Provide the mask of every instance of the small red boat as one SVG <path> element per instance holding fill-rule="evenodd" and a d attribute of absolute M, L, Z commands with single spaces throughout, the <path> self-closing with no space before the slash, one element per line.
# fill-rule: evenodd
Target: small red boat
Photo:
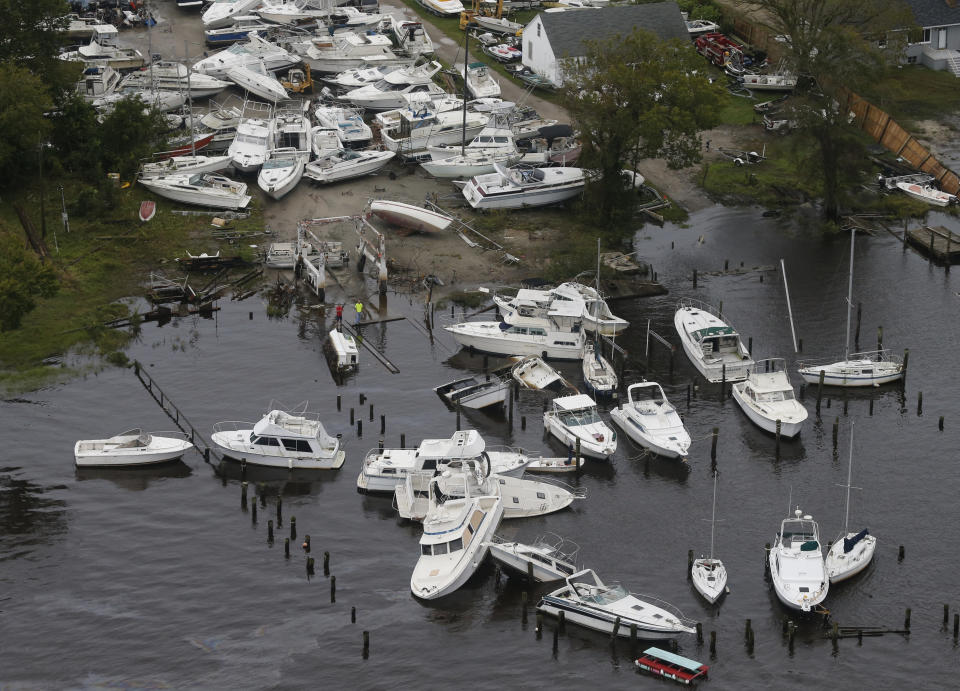
<path fill-rule="evenodd" d="M 182 156 L 201 151 L 204 148 L 211 143 L 215 133 L 211 131 L 207 132 L 197 132 L 193 137 L 193 143 L 190 136 L 183 136 L 171 141 L 171 144 L 175 147 L 172 150 L 155 154 L 155 160 L 163 160 L 177 156 Z"/>
<path fill-rule="evenodd" d="M 143 201 L 140 206 L 139 213 L 139 217 L 141 221 L 146 222 L 150 220 L 154 217 L 156 210 L 156 201 Z"/>
<path fill-rule="evenodd" d="M 708 666 L 693 660 L 655 647 L 651 647 L 644 651 L 641 657 L 634 662 L 639 669 L 688 685 L 700 678 L 706 678 L 708 670 Z"/>

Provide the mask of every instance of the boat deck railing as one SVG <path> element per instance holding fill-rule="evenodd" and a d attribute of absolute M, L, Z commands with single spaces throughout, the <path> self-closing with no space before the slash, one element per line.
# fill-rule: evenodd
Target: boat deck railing
<path fill-rule="evenodd" d="M 681 298 L 677 304 L 677 309 L 688 308 L 695 308 L 709 313 L 728 324 L 729 323 L 717 307 L 712 304 L 693 298 Z"/>
<path fill-rule="evenodd" d="M 696 626 L 697 621 L 686 616 L 679 608 L 672 604 L 649 594 L 632 592 L 630 594 L 644 602 L 660 608 L 666 611 L 672 615 L 683 625 L 692 628 Z"/>
<path fill-rule="evenodd" d="M 222 421 L 214 424 L 213 429 L 213 433 L 232 432 L 251 431 L 256 423 L 248 421 Z"/>

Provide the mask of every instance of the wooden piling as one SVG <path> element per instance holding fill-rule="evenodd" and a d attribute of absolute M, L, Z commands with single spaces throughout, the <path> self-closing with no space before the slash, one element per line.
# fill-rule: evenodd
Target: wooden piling
<path fill-rule="evenodd" d="M 405 433 L 401 433 L 400 436 L 400 445 L 401 449 L 405 449 Z"/>
<path fill-rule="evenodd" d="M 721 380 L 720 399 L 721 403 L 723 402 L 726 394 L 726 386 L 727 382 L 726 371 L 726 363 L 723 363 L 721 372 L 722 376 Z"/>
<path fill-rule="evenodd" d="M 456 431 L 460 432 L 461 428 L 461 406 L 458 400 L 455 406 L 456 414 Z"/>
<path fill-rule="evenodd" d="M 323 566 L 324 576 L 328 576 L 330 572 L 329 563 L 330 559 L 330 555 L 328 551 L 324 551 L 323 556 Z"/>
<path fill-rule="evenodd" d="M 943 608 L 943 626 L 947 626 L 949 622 L 949 605 L 944 603 Z"/>
<path fill-rule="evenodd" d="M 352 605 L 351 610 L 351 623 L 354 624 L 356 623 L 356 607 Z"/>
<path fill-rule="evenodd" d="M 266 487 L 265 483 L 261 482 L 257 484 L 257 492 L 259 499 L 260 504 L 262 508 L 266 508 Z"/>
<path fill-rule="evenodd" d="M 575 461 L 579 469 L 581 461 L 581 439 L 578 437 L 575 444 L 575 457 L 576 455 Z"/>
<path fill-rule="evenodd" d="M 923 392 L 919 390 L 917 400 L 917 416 L 922 416 L 923 398 Z"/>
<path fill-rule="evenodd" d="M 794 644 L 796 627 L 792 621 L 790 621 L 788 629 L 788 647 L 791 654 L 794 652 Z"/>
<path fill-rule="evenodd" d="M 268 520 L 268 535 L 267 539 L 270 544 L 274 541 L 274 527 L 273 520 Z"/>
<path fill-rule="evenodd" d="M 372 422 L 374 421 L 374 407 L 373 403 L 369 403 L 369 421 Z"/>
<path fill-rule="evenodd" d="M 748 352 L 751 353 L 753 352 L 753 337 L 751 336 L 752 337 L 748 337 Z"/>
<path fill-rule="evenodd" d="M 904 630 L 909 634 L 911 619 L 911 608 L 907 607 L 905 611 Z"/>
<path fill-rule="evenodd" d="M 611 640 L 615 640 L 617 638 L 621 624 L 621 617 L 617 616 L 614 621 L 614 624 L 611 636 Z"/>
<path fill-rule="evenodd" d="M 521 416 L 521 430 L 526 430 L 526 418 L 525 416 Z"/>
<path fill-rule="evenodd" d="M 278 494 L 277 498 L 276 511 L 276 519 L 278 527 L 282 526 L 282 497 Z"/>
<path fill-rule="evenodd" d="M 710 630 L 710 639 L 709 648 L 711 657 L 716 657 L 716 646 L 717 634 L 715 630 Z"/>
<path fill-rule="evenodd" d="M 291 516 L 290 523 L 290 539 L 295 540 L 297 536 L 296 525 L 296 520 L 295 516 Z"/>
<path fill-rule="evenodd" d="M 955 613 L 953 623 L 953 635 L 955 642 L 960 636 L 960 613 Z"/>
<path fill-rule="evenodd" d="M 775 445 L 775 457 L 778 462 L 781 458 L 781 435 L 782 421 L 779 419 L 776 420 Z"/>
<path fill-rule="evenodd" d="M 257 523 L 257 504 L 255 501 L 252 506 L 252 523 L 255 524 Z"/>
<path fill-rule="evenodd" d="M 905 549 L 903 545 L 899 545 L 898 556 L 898 562 L 902 562 L 904 560 L 905 554 Z"/>
<path fill-rule="evenodd" d="M 290 539 L 285 537 L 284 542 L 284 554 L 286 558 L 289 558 L 290 554 Z"/>
<path fill-rule="evenodd" d="M 340 412 L 342 408 L 342 396 L 337 394 L 336 399 L 337 411 Z"/>
<path fill-rule="evenodd" d="M 711 454 L 711 463 L 714 467 L 716 465 L 717 453 L 717 449 L 719 429 L 717 426 L 712 429 Z"/>
<path fill-rule="evenodd" d="M 363 631 L 362 634 L 363 656 L 365 660 L 369 655 L 369 631 Z"/>
<path fill-rule="evenodd" d="M 869 400 L 868 411 L 868 415 L 872 417 L 874 410 L 874 401 L 872 398 Z"/>
<path fill-rule="evenodd" d="M 353 426 L 355 422 L 355 410 L 352 406 L 350 409 L 350 425 Z"/>
<path fill-rule="evenodd" d="M 878 325 L 877 342 L 877 346 L 878 356 L 879 358 L 879 352 L 883 350 L 883 327 Z"/>
<path fill-rule="evenodd" d="M 559 613 L 558 626 L 558 630 L 561 634 L 565 634 L 565 611 L 561 610 Z"/>
<path fill-rule="evenodd" d="M 305 552 L 309 554 L 311 550 L 311 544 L 310 535 L 306 533 L 302 547 Z"/>
<path fill-rule="evenodd" d="M 752 632 L 752 621 L 749 617 L 745 621 L 745 628 L 744 635 L 746 641 Z"/>
<path fill-rule="evenodd" d="M 692 577 L 692 568 L 694 560 L 694 550 L 690 549 L 687 556 L 687 569 L 686 574 L 689 581 Z"/>
<path fill-rule="evenodd" d="M 691 404 L 691 384 L 688 383 L 686 390 L 686 405 L 688 409 L 690 408 Z"/>
<path fill-rule="evenodd" d="M 764 565 L 764 569 L 765 573 L 769 570 L 769 553 L 771 549 L 771 543 L 765 543 Z"/>
<path fill-rule="evenodd" d="M 241 509 L 246 511 L 247 505 L 248 483 L 244 480 L 241 484 Z"/>
<path fill-rule="evenodd" d="M 902 366 L 902 377 L 905 378 L 907 373 L 908 368 L 909 356 L 909 348 L 905 348 L 904 351 Z"/>
<path fill-rule="evenodd" d="M 702 623 L 698 621 L 696 624 L 696 637 L 698 644 L 703 644 L 703 634 Z"/>
<path fill-rule="evenodd" d="M 358 420 L 356 421 L 357 429 L 357 436 L 358 438 L 362 438 L 362 420 Z"/>
<path fill-rule="evenodd" d="M 944 432 L 944 416 L 940 416 L 938 422 L 938 428 L 940 432 Z"/>
<path fill-rule="evenodd" d="M 820 416 L 822 395 L 824 383 L 825 375 L 825 370 L 820 370 L 819 375 L 817 392 L 816 407 L 816 412 L 818 419 Z"/>
<path fill-rule="evenodd" d="M 638 635 L 637 623 L 630 623 L 630 639 L 631 645 L 635 645 L 637 643 Z"/>
<path fill-rule="evenodd" d="M 385 432 L 385 414 L 381 414 L 380 419 L 380 433 L 382 436 Z"/>
<path fill-rule="evenodd" d="M 695 290 L 697 287 L 697 270 L 693 268 L 693 273 L 692 286 Z"/>
<path fill-rule="evenodd" d="M 553 633 L 552 649 L 555 657 L 558 653 L 559 641 L 559 632 L 558 628 L 554 628 Z"/>
<path fill-rule="evenodd" d="M 336 603 L 336 576 L 330 576 L 330 599 L 331 603 Z"/>
<path fill-rule="evenodd" d="M 361 392 L 358 397 L 359 403 L 362 407 L 366 401 L 366 397 L 365 394 Z"/>
<path fill-rule="evenodd" d="M 308 557 L 306 563 L 306 571 L 308 575 L 314 575 L 315 571 L 315 562 L 313 557 Z"/>
<path fill-rule="evenodd" d="M 539 641 L 542 637 L 543 617 L 543 613 L 538 611 L 536 615 L 536 624 L 535 628 L 536 638 Z"/>
<path fill-rule="evenodd" d="M 833 442 L 833 447 L 835 451 L 838 447 L 838 443 L 839 421 L 839 417 L 836 417 L 833 424 L 832 438 Z"/>

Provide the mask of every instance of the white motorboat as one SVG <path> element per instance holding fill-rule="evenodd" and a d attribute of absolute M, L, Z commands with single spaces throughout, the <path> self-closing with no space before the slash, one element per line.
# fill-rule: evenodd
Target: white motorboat
<path fill-rule="evenodd" d="M 511 574 L 526 577 L 532 575 L 534 581 L 542 583 L 562 580 L 578 571 L 575 560 L 579 549 L 578 545 L 555 534 L 550 533 L 536 539 L 531 545 L 513 541 L 508 541 L 495 535 L 488 545 L 490 556 Z"/>
<path fill-rule="evenodd" d="M 162 463 L 181 458 L 183 454 L 193 447 L 192 443 L 186 439 L 157 435 L 177 434 L 181 433 L 145 433 L 140 429 L 133 429 L 107 439 L 85 440 L 77 441 L 74 448 L 75 462 L 78 467 L 123 467 Z"/>
<path fill-rule="evenodd" d="M 340 106 L 318 105 L 314 112 L 314 117 L 320 127 L 336 130 L 339 139 L 344 148 L 369 146 L 373 136 L 371 128 L 363 120 L 360 114 L 355 110 Z"/>
<path fill-rule="evenodd" d="M 247 13 L 260 4 L 261 0 L 214 0 L 201 15 L 201 19 L 204 29 L 214 29 L 229 26 L 234 20 L 247 15 Z"/>
<path fill-rule="evenodd" d="M 487 127 L 480 131 L 466 146 L 453 144 L 430 145 L 427 149 L 433 161 L 440 161 L 459 154 L 485 154 L 494 155 L 507 154 L 519 156 L 512 130 L 495 124 L 498 116 L 494 115 Z M 477 104 L 472 101 L 467 103 L 475 108 Z M 459 108 L 463 101 L 457 101 L 455 105 Z"/>
<path fill-rule="evenodd" d="M 434 210 L 390 200 L 372 200 L 369 205 L 370 213 L 393 225 L 416 231 L 430 233 L 441 232 L 447 229 L 453 221 L 452 217 Z"/>
<path fill-rule="evenodd" d="M 326 82 L 339 91 L 347 91 L 378 82 L 395 70 L 404 68 L 400 65 L 388 65 L 380 66 L 374 66 L 349 69 L 334 75 L 321 78 Z"/>
<path fill-rule="evenodd" d="M 850 450 L 848 465 L 848 475 L 846 487 L 846 496 L 844 526 L 843 532 L 838 536 L 828 550 L 824 563 L 827 575 L 831 584 L 837 583 L 859 574 L 871 563 L 876 548 L 877 540 L 866 528 L 856 533 L 849 532 L 849 513 L 852 472 L 853 448 L 853 430 L 851 425 Z"/>
<path fill-rule="evenodd" d="M 216 28 L 204 30 L 206 44 L 213 46 L 226 45 L 247 39 L 251 34 L 262 36 L 274 26 L 255 15 L 235 16 L 232 25 Z"/>
<path fill-rule="evenodd" d="M 383 129 L 381 135 L 383 144 L 387 149 L 403 154 L 414 154 L 426 151 L 430 145 L 447 144 L 458 144 L 471 139 L 484 129 L 489 119 L 489 115 L 467 110 L 465 117 L 462 112 L 446 111 L 436 111 L 428 108 L 418 113 L 402 111 L 399 125 L 395 128 Z"/>
<path fill-rule="evenodd" d="M 68 14 L 66 17 L 66 26 L 61 30 L 68 38 L 89 38 L 93 35 L 95 31 L 94 27 L 103 25 L 98 17 L 90 16 L 82 16 L 75 14 Z"/>
<path fill-rule="evenodd" d="M 191 173 L 217 172 L 229 167 L 232 159 L 229 155 L 222 155 L 216 156 L 206 155 L 188 156 L 174 156 L 161 161 L 145 163 L 141 166 L 140 177 L 152 177 L 176 173 L 180 174 Z"/>
<path fill-rule="evenodd" d="M 389 30 L 400 49 L 410 55 L 423 56 L 430 55 L 435 52 L 435 47 L 431 38 L 424 28 L 421 22 L 395 18 L 394 14 L 388 14 Z"/>
<path fill-rule="evenodd" d="M 434 388 L 434 391 L 452 405 L 473 409 L 481 409 L 493 406 L 501 406 L 505 404 L 512 382 L 509 378 L 494 377 L 485 379 L 480 377 L 471 376 L 455 380 L 443 385 Z"/>
<path fill-rule="evenodd" d="M 761 74 L 745 73 L 740 78 L 742 85 L 746 88 L 753 91 L 791 91 L 796 87 L 797 81 L 797 77 L 789 74 Z"/>
<path fill-rule="evenodd" d="M 233 166 L 243 173 L 251 173 L 257 171 L 267 159 L 270 150 L 275 149 L 276 139 L 275 124 L 273 118 L 268 116 L 267 119 L 260 117 L 243 118 L 237 126 L 236 133 L 226 152 L 231 156 Z"/>
<path fill-rule="evenodd" d="M 57 57 L 63 60 L 84 62 L 90 66 L 94 64 L 102 66 L 108 66 L 118 70 L 138 69 L 145 64 L 145 59 L 140 51 L 130 48 L 123 48 L 118 45 L 118 29 L 110 24 L 102 24 L 92 27 L 92 37 L 87 45 L 80 46 L 77 50 L 61 53 Z"/>
<path fill-rule="evenodd" d="M 587 342 L 584 346 L 582 365 L 582 372 L 587 389 L 596 397 L 611 397 L 616 395 L 618 380 L 615 370 L 609 361 L 599 352 L 593 342 Z"/>
<path fill-rule="evenodd" d="M 154 88 L 181 92 L 194 99 L 206 98 L 217 94 L 229 87 L 231 83 L 206 74 L 194 72 L 191 68 L 182 63 L 167 61 L 153 62 L 150 66 L 124 76 L 122 83 L 125 86 L 130 86 L 138 88 Z"/>
<path fill-rule="evenodd" d="M 499 18 L 482 14 L 478 14 L 470 19 L 481 28 L 487 31 L 504 34 L 515 35 L 519 36 L 523 29 L 523 25 L 519 23 L 511 21 L 503 17 Z"/>
<path fill-rule="evenodd" d="M 576 291 L 584 302 L 583 325 L 584 329 L 591 332 L 598 332 L 604 336 L 614 336 L 622 332 L 629 326 L 629 322 L 613 314 L 607 303 L 596 289 L 591 286 L 575 282 L 568 282 L 562 284 L 555 289 L 555 294 L 569 296 L 573 299 L 572 292 Z"/>
<path fill-rule="evenodd" d="M 387 110 L 404 107 L 408 103 L 404 96 L 411 93 L 418 94 L 443 93 L 442 89 L 438 91 L 427 89 L 431 86 L 438 86 L 431 80 L 442 68 L 439 62 L 433 61 L 423 64 L 392 70 L 379 81 L 360 86 L 343 94 L 340 99 L 370 110 Z"/>
<path fill-rule="evenodd" d="M 553 398 L 552 409 L 543 413 L 543 417 L 545 430 L 559 440 L 566 448 L 575 448 L 579 440 L 580 454 L 604 461 L 614 454 L 617 448 L 617 434 L 605 424 L 600 415 L 595 401 L 585 393 Z"/>
<path fill-rule="evenodd" d="M 130 99 L 136 100 L 143 104 L 144 108 L 157 110 L 164 113 L 181 108 L 186 103 L 186 97 L 181 93 L 150 88 L 142 88 L 118 86 L 117 90 L 98 99 L 93 101 L 92 105 L 102 114 L 111 112 L 121 100 Z"/>
<path fill-rule="evenodd" d="M 693 561 L 691 569 L 691 579 L 696 589 L 711 605 L 727 592 L 727 572 L 725 566 L 721 560 L 714 557 L 715 519 L 717 479 L 718 473 L 714 469 L 713 501 L 711 519 L 711 543 L 709 557 L 701 557 Z"/>
<path fill-rule="evenodd" d="M 179 173 L 139 179 L 140 183 L 157 195 L 183 203 L 215 208 L 236 210 L 247 207 L 251 199 L 246 193 L 247 185 L 224 176 L 212 173 Z"/>
<path fill-rule="evenodd" d="M 306 161 L 309 156 L 309 151 L 301 151 L 291 147 L 283 147 L 270 151 L 258 174 L 258 186 L 272 198 L 279 200 L 293 189 L 298 184 L 304 173 Z"/>
<path fill-rule="evenodd" d="M 476 176 L 469 180 L 462 190 L 462 194 L 471 206 L 477 210 L 522 208 L 555 204 L 579 195 L 584 189 L 585 181 L 582 169 L 576 168 L 527 168 L 515 167 L 506 169 L 498 165 L 494 173 Z"/>
<path fill-rule="evenodd" d="M 581 305 L 581 313 L 580 324 L 584 330 L 594 332 L 599 330 L 601 335 L 614 336 L 620 333 L 629 325 L 628 321 L 613 315 L 606 303 L 595 289 L 589 286 L 574 282 L 567 282 L 549 290 L 521 289 L 511 296 L 508 292 L 492 297 L 505 322 L 520 324 L 528 317 L 542 317 L 547 313 L 554 301 L 559 300 Z"/>
<path fill-rule="evenodd" d="M 608 634 L 616 633 L 619 637 L 630 637 L 635 626 L 637 638 L 644 640 L 661 640 L 695 632 L 695 623 L 686 619 L 677 609 L 667 603 L 645 596 L 634 596 L 617 583 L 604 584 L 592 570 L 586 569 L 566 578 L 564 586 L 544 596 L 537 606 L 538 611 L 557 617 L 564 611 L 565 621 Z"/>
<path fill-rule="evenodd" d="M 501 88 L 487 65 L 481 62 L 475 62 L 469 64 L 466 68 L 461 64 L 455 67 L 459 75 L 464 75 L 467 91 L 474 99 L 483 98 L 496 98 L 501 96 Z"/>
<path fill-rule="evenodd" d="M 799 373 L 808 383 L 818 384 L 822 375 L 824 385 L 848 387 L 877 386 L 902 379 L 903 373 L 903 364 L 901 360 L 885 350 L 850 354 L 850 333 L 853 287 L 853 275 L 854 245 L 856 229 L 852 227 L 851 233 L 845 349 L 843 359 L 839 361 L 821 360 L 805 360 L 799 362 Z"/>
<path fill-rule="evenodd" d="M 674 323 L 684 350 L 690 360 L 694 365 L 709 382 L 736 382 L 746 379 L 750 371 L 754 369 L 754 362 L 738 334 L 712 306 L 690 299 L 683 299 L 679 304 L 675 314 Z"/>
<path fill-rule="evenodd" d="M 937 206 L 944 207 L 957 202 L 957 196 L 946 193 L 929 184 L 921 184 L 906 182 L 899 182 L 895 184 L 897 188 L 912 198 Z"/>
<path fill-rule="evenodd" d="M 244 65 L 233 66 L 226 70 L 226 77 L 241 88 L 269 102 L 276 102 L 289 97 L 288 93 L 281 83 L 271 74 L 267 72 L 262 63 L 251 62 Z"/>
<path fill-rule="evenodd" d="M 423 533 L 420 539 L 420 556 L 411 577 L 410 588 L 416 597 L 427 600 L 433 600 L 453 592 L 463 585 L 478 568 L 488 553 L 488 541 L 494 534 L 503 516 L 503 502 L 498 495 L 483 495 L 441 500 L 436 485 L 443 477 L 432 480 L 429 492 L 429 508 L 423 524 Z"/>
<path fill-rule="evenodd" d="M 425 9 L 434 14 L 447 17 L 452 16 L 459 16 L 465 10 L 461 0 L 417 0 Z"/>
<path fill-rule="evenodd" d="M 558 301 L 551 310 L 548 317 L 530 325 L 512 325 L 505 322 L 489 321 L 469 321 L 444 327 L 461 346 L 497 355 L 516 356 L 538 355 L 544 359 L 577 360 L 581 359 L 585 336 L 579 325 L 579 311 Z"/>
<path fill-rule="evenodd" d="M 558 390 L 564 386 L 568 386 L 567 382 L 560 374 L 537 355 L 524 357 L 511 368 L 512 378 L 525 388 L 533 390 Z"/>
<path fill-rule="evenodd" d="M 487 174 L 495 171 L 497 166 L 510 166 L 520 160 L 519 152 L 484 153 L 465 149 L 464 154 L 456 154 L 445 158 L 422 161 L 420 165 L 429 174 L 440 179 L 467 178 Z"/>
<path fill-rule="evenodd" d="M 386 16 L 375 12 L 369 12 L 363 11 L 357 7 L 347 5 L 344 1 L 340 3 L 335 9 L 326 10 L 327 15 L 326 20 L 328 27 L 337 31 L 347 29 L 371 30 L 382 31 L 382 26 Z"/>
<path fill-rule="evenodd" d="M 685 22 L 686 28 L 691 37 L 696 37 L 703 34 L 719 32 L 721 27 L 715 22 L 703 19 L 686 20 Z"/>
<path fill-rule="evenodd" d="M 810 515 L 803 515 L 799 507 L 794 512 L 794 517 L 784 519 L 768 556 L 771 580 L 778 599 L 788 607 L 808 613 L 826 598 L 830 583 L 826 573 L 817 524 Z"/>
<path fill-rule="evenodd" d="M 489 464 L 491 472 L 503 476 L 522 476 L 529 459 L 523 451 L 512 449 L 487 449 L 484 440 L 476 430 L 463 430 L 446 439 L 425 439 L 415 448 L 398 448 L 374 449 L 366 454 L 356 483 L 359 492 L 393 492 L 399 482 L 403 482 L 409 473 L 423 472 L 431 474 L 449 467 L 459 468 L 468 461 L 477 460 Z"/>
<path fill-rule="evenodd" d="M 745 381 L 732 385 L 733 398 L 751 421 L 765 431 L 791 438 L 799 434 L 803 423 L 808 418 L 808 413 L 804 406 L 796 399 L 785 361 L 779 357 L 757 361 Z"/>
<path fill-rule="evenodd" d="M 121 75 L 110 66 L 102 65 L 85 67 L 81 76 L 77 83 L 76 92 L 88 102 L 93 102 L 115 92 L 121 81 Z"/>
<path fill-rule="evenodd" d="M 337 74 L 350 69 L 392 65 L 405 66 L 413 64 L 414 58 L 395 54 L 392 49 L 392 43 L 389 38 L 380 34 L 369 34 L 350 31 L 341 31 L 329 36 L 314 37 L 302 55 L 303 59 L 309 64 L 313 72 Z"/>
<path fill-rule="evenodd" d="M 226 77 L 228 69 L 262 63 L 267 72 L 273 72 L 286 69 L 300 62 L 299 57 L 268 41 L 255 34 L 250 34 L 246 41 L 236 43 L 197 62 L 193 66 L 194 71 L 220 78 Z"/>
<path fill-rule="evenodd" d="M 669 402 L 662 388 L 658 383 L 645 381 L 628 386 L 627 391 L 627 402 L 610 411 L 611 419 L 623 430 L 632 441 L 658 455 L 668 458 L 686 459 L 691 443 L 691 439 L 676 408 Z"/>
<path fill-rule="evenodd" d="M 381 130 L 398 129 L 402 122 L 422 119 L 432 112 L 462 111 L 463 99 L 450 94 L 413 93 L 405 95 L 404 100 L 408 103 L 403 107 L 374 114 L 372 125 Z"/>
<path fill-rule="evenodd" d="M 319 183 L 331 183 L 375 173 L 384 167 L 396 154 L 391 151 L 378 151 L 374 150 L 358 151 L 347 149 L 340 149 L 327 153 L 306 165 L 304 176 L 309 179 Z"/>
<path fill-rule="evenodd" d="M 356 340 L 351 334 L 343 332 L 335 328 L 328 333 L 330 343 L 335 355 L 335 364 L 339 370 L 356 369 L 359 364 L 359 350 Z"/>
<path fill-rule="evenodd" d="M 236 129 L 241 120 L 243 114 L 241 108 L 222 106 L 211 100 L 210 111 L 200 118 L 200 124 L 204 127 L 213 132 L 213 137 L 208 147 L 211 150 L 226 151 L 236 135 Z"/>
<path fill-rule="evenodd" d="M 210 439 L 226 456 L 249 464 L 292 469 L 336 469 L 342 466 L 345 455 L 338 437 L 332 437 L 326 433 L 317 413 L 307 411 L 306 401 L 289 412 L 278 408 L 271 401 L 270 409 L 265 416 L 255 423 L 230 421 L 217 423 Z"/>
<path fill-rule="evenodd" d="M 277 24 L 287 25 L 310 21 L 322 20 L 329 15 L 331 9 L 318 9 L 311 0 L 262 0 L 260 6 L 253 11 L 264 20 Z"/>

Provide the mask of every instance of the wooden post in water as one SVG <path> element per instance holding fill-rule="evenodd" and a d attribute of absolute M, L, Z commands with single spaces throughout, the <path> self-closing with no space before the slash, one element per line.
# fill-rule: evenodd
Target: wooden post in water
<path fill-rule="evenodd" d="M 561 610 L 559 613 L 558 626 L 558 630 L 561 634 L 565 634 L 565 611 Z"/>
<path fill-rule="evenodd" d="M 295 540 L 297 536 L 296 525 L 296 520 L 295 516 L 291 516 L 290 523 L 290 539 Z"/>
<path fill-rule="evenodd" d="M 922 417 L 923 397 L 923 392 L 919 390 L 917 400 L 917 415 Z"/>
<path fill-rule="evenodd" d="M 698 644 L 703 644 L 703 634 L 702 623 L 698 621 L 696 624 L 696 639 Z"/>
<path fill-rule="evenodd" d="M 538 611 L 536 615 L 536 624 L 535 629 L 536 639 L 539 640 L 542 638 L 543 616 L 542 612 Z"/>
<path fill-rule="evenodd" d="M 372 422 L 374 421 L 374 404 L 370 402 L 369 407 L 369 421 Z"/>
<path fill-rule="evenodd" d="M 638 631 L 636 623 L 630 623 L 630 639 L 631 645 L 636 645 L 638 636 L 637 635 Z"/>
<path fill-rule="evenodd" d="M 902 365 L 902 380 L 906 378 L 907 373 L 908 369 L 909 353 L 909 348 L 905 348 L 904 353 Z"/>
<path fill-rule="evenodd" d="M 526 418 L 525 416 L 521 416 L 521 430 L 526 430 Z"/>
<path fill-rule="evenodd" d="M 554 656 L 558 655 L 559 639 L 559 629 L 554 627 L 553 634 L 553 639 L 552 648 Z"/>
<path fill-rule="evenodd" d="M 899 545 L 898 556 L 898 562 L 902 562 L 904 560 L 905 554 L 905 549 L 903 545 Z"/>
<path fill-rule="evenodd" d="M 692 568 L 694 560 L 694 550 L 690 549 L 687 556 L 687 578 L 689 581 L 692 577 Z"/>
<path fill-rule="evenodd" d="M 351 407 L 350 410 L 350 425 L 353 426 L 355 422 L 355 411 L 353 407 Z"/>
<path fill-rule="evenodd" d="M 953 635 L 955 642 L 960 638 L 960 613 L 955 613 L 953 623 Z"/>
<path fill-rule="evenodd" d="M 255 524 L 257 523 L 257 502 L 253 502 L 252 507 L 252 523 Z"/>
<path fill-rule="evenodd" d="M 833 424 L 832 441 L 833 439 L 833 449 L 837 451 L 838 445 L 839 417 L 836 417 Z"/>
<path fill-rule="evenodd" d="M 716 646 L 717 634 L 715 630 L 710 630 L 710 641 L 709 646 L 711 658 L 716 658 Z"/>
<path fill-rule="evenodd" d="M 575 462 L 577 463 L 578 469 L 581 461 L 581 439 L 578 437 L 575 444 L 576 454 Z"/>
<path fill-rule="evenodd" d="M 330 558 L 330 554 L 328 551 L 324 551 L 323 558 L 323 566 L 324 576 L 328 576 L 330 572 L 329 564 Z"/>
<path fill-rule="evenodd" d="M 351 610 L 351 623 L 354 624 L 356 623 L 356 607 L 352 605 Z"/>
<path fill-rule="evenodd" d="M 908 634 L 910 630 L 911 616 L 911 608 L 906 608 L 905 612 L 904 629 Z"/>
<path fill-rule="evenodd" d="M 363 658 L 367 659 L 369 655 L 369 631 L 362 631 L 362 650 Z"/>
<path fill-rule="evenodd" d="M 697 287 L 697 271 L 695 268 L 693 271 L 693 275 L 692 284 L 694 289 L 698 288 Z"/>
<path fill-rule="evenodd" d="M 456 404 L 456 431 L 460 432 L 461 428 L 461 407 L 459 399 Z"/>
<path fill-rule="evenodd" d="M 287 538 L 284 538 L 284 552 L 285 558 L 289 558 L 290 554 L 290 540 L 287 536 Z"/>
<path fill-rule="evenodd" d="M 247 507 L 247 503 L 248 483 L 244 480 L 241 484 L 241 509 L 246 511 Z"/>
<path fill-rule="evenodd" d="M 945 628 L 948 624 L 949 620 L 949 605 L 944 603 L 943 608 L 943 624 Z"/>
<path fill-rule="evenodd" d="M 401 433 L 400 436 L 400 448 L 403 449 L 405 448 L 405 433 Z"/>
<path fill-rule="evenodd" d="M 877 342 L 878 360 L 880 356 L 879 354 L 883 349 L 883 327 L 878 325 Z"/>
<path fill-rule="evenodd" d="M 722 368 L 722 374 L 720 395 L 720 399 L 721 403 L 725 400 L 727 378 L 726 373 L 726 363 L 723 363 Z"/>
<path fill-rule="evenodd" d="M 337 411 L 340 412 L 342 407 L 342 399 L 341 395 L 337 395 L 336 400 L 337 407 Z"/>
<path fill-rule="evenodd" d="M 822 395 L 824 383 L 825 375 L 825 370 L 821 369 L 819 373 L 818 387 L 817 389 L 816 412 L 818 419 L 820 416 Z"/>
<path fill-rule="evenodd" d="M 527 561 L 527 572 L 528 584 L 534 583 L 534 566 L 532 561 Z"/>
<path fill-rule="evenodd" d="M 944 416 L 940 416 L 939 419 L 938 424 L 938 428 L 940 432 L 943 432 L 944 428 Z"/>
<path fill-rule="evenodd" d="M 315 571 L 315 562 L 313 557 L 308 557 L 306 564 L 306 571 L 308 575 L 314 575 Z"/>
<path fill-rule="evenodd" d="M 796 627 L 792 621 L 790 620 L 788 630 L 788 646 L 790 654 L 793 654 L 794 650 L 794 643 Z"/>
<path fill-rule="evenodd" d="M 358 438 L 362 438 L 362 420 L 358 420 L 356 421 L 357 427 L 357 436 Z"/>
<path fill-rule="evenodd" d="M 302 546 L 305 552 L 309 554 L 311 550 L 311 544 L 310 535 L 306 533 Z"/>
<path fill-rule="evenodd" d="M 330 576 L 330 599 L 331 603 L 336 603 L 336 576 Z"/>
<path fill-rule="evenodd" d="M 686 403 L 687 409 L 689 409 L 691 405 L 691 384 L 688 383 L 686 391 Z"/>
<path fill-rule="evenodd" d="M 277 497 L 276 512 L 276 518 L 278 527 L 282 526 L 282 497 L 279 493 Z"/>
<path fill-rule="evenodd" d="M 268 543 L 273 543 L 274 539 L 274 527 L 273 520 L 269 520 L 268 523 L 268 538 L 267 536 Z"/>
<path fill-rule="evenodd" d="M 717 426 L 712 429 L 711 454 L 711 465 L 715 468 L 716 464 L 717 454 L 717 448 L 719 429 Z"/>
<path fill-rule="evenodd" d="M 617 638 L 621 624 L 621 617 L 617 616 L 614 621 L 614 624 L 611 636 L 611 640 L 615 640 Z"/>
<path fill-rule="evenodd" d="M 778 462 L 781 458 L 781 434 L 782 422 L 779 418 L 776 421 L 775 446 L 775 457 Z"/>
<path fill-rule="evenodd" d="M 385 414 L 381 414 L 380 419 L 380 433 L 382 436 L 385 432 Z"/>

